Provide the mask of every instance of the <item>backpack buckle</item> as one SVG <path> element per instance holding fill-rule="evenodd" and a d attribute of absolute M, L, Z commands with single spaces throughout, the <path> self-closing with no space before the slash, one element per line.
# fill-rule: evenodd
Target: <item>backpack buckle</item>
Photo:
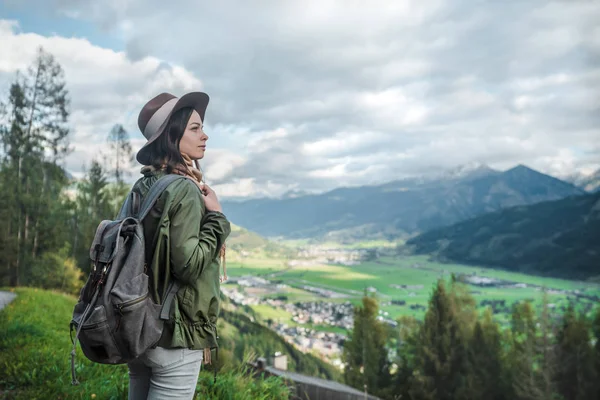
<path fill-rule="evenodd" d="M 97 244 L 96 244 L 94 248 L 95 252 L 94 269 L 95 272 L 97 264 L 98 263 L 101 252 L 104 251 L 105 246 L 99 243 Z"/>
<path fill-rule="evenodd" d="M 100 243 L 99 243 L 95 245 L 94 249 L 96 252 L 96 258 L 98 258 L 101 252 L 104 251 L 105 247 L 105 246 Z"/>

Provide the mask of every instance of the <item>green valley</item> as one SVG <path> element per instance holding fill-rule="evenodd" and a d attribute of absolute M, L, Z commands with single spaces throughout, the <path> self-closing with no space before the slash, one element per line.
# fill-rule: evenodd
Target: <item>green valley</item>
<path fill-rule="evenodd" d="M 440 263 L 425 255 L 410 255 L 394 254 L 395 250 L 389 248 L 374 260 L 347 265 L 341 264 L 330 264 L 309 259 L 295 260 L 278 259 L 263 263 L 260 258 L 231 261 L 228 267 L 230 281 L 222 287 L 224 293 L 232 298 L 234 302 L 248 306 L 259 320 L 296 344 L 303 351 L 326 355 L 322 358 L 339 365 L 339 352 L 324 352 L 323 347 L 330 346 L 333 340 L 323 339 L 323 332 L 331 332 L 345 337 L 351 325 L 352 306 L 359 305 L 365 292 L 379 299 L 380 319 L 394 326 L 401 316 L 415 316 L 419 321 L 423 319 L 431 294 L 439 278 L 450 279 L 453 275 L 464 283 L 475 300 L 480 312 L 491 306 L 495 319 L 502 325 L 508 323 L 513 306 L 519 302 L 530 302 L 540 311 L 545 297 L 550 308 L 562 313 L 572 303 L 585 314 L 590 314 L 600 298 L 600 284 L 589 282 L 535 276 L 516 272 L 452 263 Z M 336 312 L 346 313 L 346 325 L 340 323 L 342 316 L 333 317 Z M 327 304 L 339 311 L 328 312 Z M 302 337 L 312 340 L 312 345 L 306 344 Z M 313 257 L 318 253 L 318 247 L 313 249 Z M 358 250 L 344 249 L 339 251 L 353 252 Z M 331 252 L 331 247 L 327 246 L 324 251 Z"/>
<path fill-rule="evenodd" d="M 238 277 L 250 274 L 278 282 L 283 282 L 296 290 L 282 292 L 291 301 L 299 301 L 323 297 L 301 290 L 302 286 L 310 285 L 339 292 L 344 297 L 331 299 L 331 301 L 339 302 L 345 299 L 358 302 L 365 291 L 376 292 L 383 303 L 393 300 L 405 300 L 407 305 L 414 304 L 425 305 L 433 286 L 438 278 L 461 274 L 485 277 L 527 285 L 527 287 L 505 288 L 488 287 L 482 288 L 473 287 L 472 291 L 476 299 L 481 300 L 488 298 L 506 298 L 512 301 L 531 298 L 541 298 L 541 287 L 561 292 L 549 295 L 559 300 L 575 296 L 575 292 L 592 296 L 600 296 L 600 285 L 593 283 L 542 277 L 500 270 L 456 264 L 449 264 L 432 261 L 426 256 L 405 256 L 393 257 L 390 256 L 352 266 L 318 264 L 307 266 L 300 266 L 287 269 L 272 264 L 259 267 L 260 259 L 246 264 L 230 263 L 228 270 L 231 277 Z M 402 315 L 420 315 L 403 306 L 389 306 L 390 316 L 395 317 Z M 266 292 L 265 298 L 275 296 L 270 292 Z M 270 276 L 277 272 L 275 277 Z"/>

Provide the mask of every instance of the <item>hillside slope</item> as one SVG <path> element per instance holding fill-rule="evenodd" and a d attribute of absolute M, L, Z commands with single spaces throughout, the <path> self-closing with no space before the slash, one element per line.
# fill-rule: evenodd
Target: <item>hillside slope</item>
<path fill-rule="evenodd" d="M 600 193 L 571 197 L 556 201 L 544 202 L 532 205 L 515 207 L 488 214 L 447 227 L 431 231 L 411 239 L 406 243 L 418 253 L 434 253 L 441 259 L 471 264 L 477 264 L 503 268 L 514 271 L 573 279 L 581 279 L 600 277 Z"/>
<path fill-rule="evenodd" d="M 232 221 L 264 236 L 280 236 L 291 238 L 335 237 L 365 239 L 393 239 L 443 226 L 507 207 L 563 198 L 585 192 L 571 184 L 522 166 L 518 166 L 502 173 L 483 166 L 476 169 L 440 176 L 434 179 L 409 179 L 376 186 L 349 188 L 340 188 L 324 194 L 278 199 L 257 199 L 239 202 L 230 201 L 222 203 L 225 211 Z"/>
<path fill-rule="evenodd" d="M 243 228 L 234 224 L 231 224 L 231 232 L 227 240 L 227 244 L 228 252 L 232 252 L 240 254 L 251 254 L 256 255 L 263 254 L 270 257 L 286 258 L 293 257 L 298 253 L 295 249 L 270 241 L 256 233 Z"/>
<path fill-rule="evenodd" d="M 127 399 L 128 378 L 126 365 L 106 365 L 89 362 L 77 346 L 76 371 L 81 385 L 71 386 L 69 355 L 72 348 L 68 327 L 76 299 L 72 296 L 34 288 L 17 288 L 15 300 L 0 312 L 0 399 L 79 399 L 84 398 L 113 399 Z M 219 358 L 220 370 L 216 384 L 213 381 L 212 366 L 203 367 L 197 388 L 201 398 L 221 398 L 245 400 L 260 398 L 287 398 L 285 386 L 278 379 L 256 380 L 241 371 L 241 358 L 235 357 L 245 345 L 246 354 L 267 355 L 261 353 L 275 349 L 289 353 L 291 370 L 316 376 L 339 379 L 339 374 L 329 365 L 314 357 L 288 348 L 289 344 L 260 325 L 252 323 L 247 317 L 235 312 L 225 312 L 219 323 L 223 326 L 231 325 L 236 327 L 236 332 L 223 328 Z"/>

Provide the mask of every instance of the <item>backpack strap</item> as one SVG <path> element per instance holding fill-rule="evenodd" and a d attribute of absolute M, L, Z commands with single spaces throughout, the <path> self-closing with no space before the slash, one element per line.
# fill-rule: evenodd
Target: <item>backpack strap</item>
<path fill-rule="evenodd" d="M 172 174 L 167 174 L 156 181 L 151 187 L 149 191 L 144 198 L 138 216 L 138 220 L 142 221 L 148 214 L 151 210 L 157 200 L 164 190 L 172 183 L 177 180 L 182 179 L 188 179 L 182 175 Z"/>
<path fill-rule="evenodd" d="M 163 191 L 173 182 L 180 179 L 190 179 L 184 176 L 175 174 L 168 174 L 158 179 L 152 186 L 144 198 L 138 216 L 138 221 L 143 221 L 148 214 Z M 165 320 L 169 319 L 171 307 L 176 294 L 180 287 L 180 285 L 177 281 L 173 280 L 170 285 L 163 301 L 160 313 L 160 319 Z"/>
<path fill-rule="evenodd" d="M 172 280 L 167 293 L 163 302 L 160 313 L 160 320 L 169 320 L 171 307 L 175 296 L 180 287 L 179 283 L 175 280 Z"/>
<path fill-rule="evenodd" d="M 140 206 L 141 198 L 140 194 L 134 191 L 131 192 L 132 202 L 132 215 L 138 215 L 140 211 Z"/>
<path fill-rule="evenodd" d="M 131 190 L 125 200 L 116 218 L 118 220 L 120 220 L 137 215 L 140 210 L 140 194 L 132 190 Z"/>
<path fill-rule="evenodd" d="M 132 200 L 132 195 L 133 191 L 130 191 L 130 192 L 123 203 L 119 212 L 116 218 L 114 219 L 119 220 L 121 220 L 131 215 L 132 209 L 131 211 L 132 204 L 133 198 Z"/>
<path fill-rule="evenodd" d="M 79 321 L 76 331 L 75 338 L 71 340 L 73 343 L 73 347 L 71 353 L 71 365 L 72 385 L 75 386 L 80 384 L 76 377 L 75 365 L 76 349 L 77 341 L 81 330 L 89 313 L 95 305 L 97 298 L 99 294 L 99 287 L 96 287 L 94 294 L 91 300 L 87 305 Z M 70 335 L 72 334 L 73 326 L 73 322 L 70 325 Z"/>

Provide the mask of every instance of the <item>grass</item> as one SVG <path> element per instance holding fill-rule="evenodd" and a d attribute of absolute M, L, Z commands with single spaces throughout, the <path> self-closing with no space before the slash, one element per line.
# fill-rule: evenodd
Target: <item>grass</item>
<path fill-rule="evenodd" d="M 279 323 L 291 325 L 297 325 L 292 319 L 292 314 L 285 310 L 280 308 L 276 308 L 266 304 L 262 304 L 258 305 L 252 305 L 251 308 L 261 317 L 263 324 L 269 319 L 276 323 Z"/>
<path fill-rule="evenodd" d="M 6 399 L 126 399 L 128 384 L 127 369 L 125 365 L 105 365 L 89 362 L 77 346 L 76 371 L 80 382 L 80 386 L 72 386 L 70 372 L 70 353 L 72 346 L 70 341 L 68 327 L 75 302 L 73 296 L 31 288 L 16 288 L 17 298 L 0 312 L 0 397 Z M 211 372 L 205 371 L 201 373 L 197 387 L 198 399 L 234 399 L 238 400 L 263 399 L 288 399 L 287 390 L 281 381 L 273 378 L 256 380 L 243 374 L 239 369 L 219 373 L 216 384 L 213 383 L 213 376 Z"/>

